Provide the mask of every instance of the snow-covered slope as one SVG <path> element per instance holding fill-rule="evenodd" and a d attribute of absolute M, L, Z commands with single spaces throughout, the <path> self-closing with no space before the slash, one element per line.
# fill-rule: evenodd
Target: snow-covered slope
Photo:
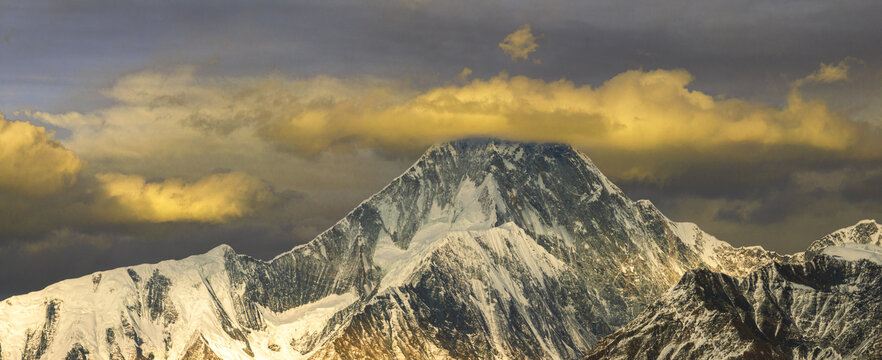
<path fill-rule="evenodd" d="M 807 258 L 829 247 L 846 244 L 864 244 L 882 246 L 882 225 L 878 224 L 875 220 L 862 220 L 856 224 L 836 231 L 827 235 L 820 239 L 813 242 L 806 251 Z"/>
<path fill-rule="evenodd" d="M 882 265 L 882 246 L 868 244 L 846 243 L 841 245 L 824 248 L 821 253 L 825 255 L 831 256 L 839 259 L 852 261 L 867 260 Z"/>
<path fill-rule="evenodd" d="M 837 231 L 812 244 L 805 262 L 770 263 L 743 277 L 737 278 L 705 270 L 689 271 L 676 285 L 625 327 L 600 341 L 587 359 L 739 359 L 746 358 L 769 359 L 882 359 L 882 247 L 874 243 L 878 238 L 878 227 L 874 221 L 863 221 L 854 226 Z"/>
<path fill-rule="evenodd" d="M 109 358 L 116 359 L 153 359 L 442 358 L 580 358 L 601 337 L 626 324 L 688 270 L 701 267 L 741 276 L 780 256 L 757 247 L 737 249 L 701 231 L 693 224 L 671 222 L 647 201 L 631 201 L 597 169 L 585 155 L 566 145 L 518 143 L 484 139 L 469 139 L 433 146 L 407 171 L 315 239 L 267 262 L 236 254 L 225 245 L 205 254 L 181 260 L 107 271 L 58 283 L 40 291 L 8 299 L 0 303 L 0 354 L 3 359 Z"/>

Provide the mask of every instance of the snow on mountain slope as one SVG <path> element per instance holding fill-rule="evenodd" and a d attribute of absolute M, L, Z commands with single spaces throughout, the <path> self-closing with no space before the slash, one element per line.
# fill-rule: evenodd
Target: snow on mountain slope
<path fill-rule="evenodd" d="M 827 247 L 822 250 L 822 254 L 845 260 L 852 261 L 867 260 L 882 265 L 882 247 L 871 244 L 866 244 L 846 243 L 840 245 Z"/>
<path fill-rule="evenodd" d="M 647 201 L 632 202 L 596 168 L 585 155 L 566 145 L 521 143 L 472 138 L 433 146 L 408 170 L 315 239 L 267 262 L 238 254 L 226 246 L 182 260 L 107 271 L 55 284 L 41 291 L 8 299 L 0 305 L 0 354 L 2 358 L 49 359 L 79 356 L 120 359 L 234 359 L 361 358 L 579 358 L 601 337 L 626 324 L 689 269 L 703 267 L 739 276 L 781 256 L 756 248 L 734 248 L 699 230 L 694 224 L 671 222 Z"/>
<path fill-rule="evenodd" d="M 41 291 L 7 299 L 0 304 L 0 336 L 4 358 L 41 359 L 63 359 L 78 346 L 88 349 L 89 353 L 100 358 L 119 358 L 123 354 L 136 354 L 128 357 L 158 355 L 180 358 L 190 334 L 197 330 L 214 342 L 215 351 L 228 359 L 246 358 L 241 350 L 249 345 L 219 334 L 225 334 L 222 315 L 232 308 L 229 297 L 217 298 L 214 294 L 230 293 L 229 283 L 224 268 L 224 254 L 233 252 L 229 247 L 221 246 L 203 255 L 194 256 L 178 261 L 167 261 L 152 265 L 141 265 L 101 272 L 75 279 L 67 280 L 52 285 Z M 188 334 L 182 338 L 173 335 Z"/>
<path fill-rule="evenodd" d="M 827 235 L 820 239 L 813 242 L 806 251 L 807 254 L 814 254 L 819 252 L 828 247 L 846 244 L 866 244 L 882 246 L 882 225 L 878 224 L 875 220 L 862 220 L 856 224 L 836 231 Z"/>
<path fill-rule="evenodd" d="M 690 271 L 671 289 L 630 323 L 599 342 L 586 358 L 593 359 L 687 358 L 692 359 L 838 359 L 847 358 L 870 359 L 882 358 L 882 277 L 882 247 L 868 242 L 876 232 L 865 230 L 877 228 L 874 221 L 864 221 L 854 226 L 835 232 L 812 244 L 812 256 L 805 262 L 770 263 L 743 277 L 736 278 L 706 270 Z"/>

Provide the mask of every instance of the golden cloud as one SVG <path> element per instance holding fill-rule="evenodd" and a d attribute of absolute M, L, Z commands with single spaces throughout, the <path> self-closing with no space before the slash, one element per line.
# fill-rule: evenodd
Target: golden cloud
<path fill-rule="evenodd" d="M 532 32 L 529 24 L 525 24 L 514 32 L 506 36 L 504 40 L 497 45 L 516 62 L 519 59 L 527 60 L 530 54 L 538 49 L 537 38 Z"/>
<path fill-rule="evenodd" d="M 501 74 L 490 78 L 472 78 L 466 68 L 456 80 L 444 86 L 418 90 L 395 81 L 369 78 L 343 79 L 321 76 L 307 79 L 265 78 L 197 78 L 190 67 L 167 73 L 145 72 L 125 76 L 104 92 L 114 105 L 88 112 L 53 113 L 34 111 L 20 114 L 72 131 L 61 148 L 44 129 L 24 123 L 4 123 L 0 135 L 29 134 L 34 151 L 15 150 L 16 159 L 32 159 L 28 164 L 48 169 L 25 176 L 7 161 L 0 162 L 0 183 L 10 174 L 24 177 L 15 184 L 39 184 L 38 175 L 68 174 L 71 182 L 81 165 L 77 156 L 90 164 L 76 189 L 37 199 L 16 208 L 0 201 L 4 211 L 18 215 L 2 220 L 6 228 L 46 229 L 59 224 L 71 227 L 109 223 L 222 222 L 256 213 L 273 193 L 263 181 L 240 173 L 218 174 L 192 180 L 170 179 L 176 175 L 194 179 L 217 168 L 237 169 L 272 182 L 276 187 L 320 195 L 330 189 L 365 187 L 346 195 L 356 200 L 403 165 L 359 149 L 379 149 L 386 153 L 414 155 L 432 143 L 472 136 L 492 136 L 516 140 L 570 143 L 588 151 L 614 180 L 679 181 L 678 176 L 702 176 L 701 169 L 728 171 L 730 164 L 749 165 L 880 159 L 880 143 L 862 126 L 819 99 L 806 99 L 795 86 L 781 105 L 715 96 L 689 87 L 694 77 L 685 70 L 626 71 L 597 86 Z M 339 174 L 360 167 L 365 177 L 340 180 Z M 5 155 L 13 142 L 2 140 L 0 148 Z M 835 79 L 833 75 L 816 75 L 820 79 Z M 363 170 L 385 166 L 383 171 Z M 58 185 L 41 187 L 59 189 Z"/>
<path fill-rule="evenodd" d="M 366 79 L 347 81 L 322 76 L 296 81 L 274 78 L 236 78 L 196 79 L 191 68 L 182 68 L 168 73 L 142 72 L 123 77 L 103 93 L 118 104 L 91 112 L 52 113 L 41 111 L 21 111 L 21 115 L 70 130 L 72 134 L 65 142 L 66 146 L 94 165 L 99 166 L 124 159 L 205 157 L 208 153 L 217 158 L 236 158 L 246 154 L 267 153 L 265 141 L 254 133 L 254 128 L 270 123 L 283 122 L 308 110 L 327 106 L 332 103 L 351 100 L 361 102 L 368 106 L 376 106 L 385 101 L 398 101 L 400 97 L 410 96 L 411 92 L 389 81 Z"/>
<path fill-rule="evenodd" d="M 53 134 L 43 127 L 35 126 L 27 122 L 15 122 L 7 121 L 0 113 L 0 189 L 4 189 L 33 196 L 41 196 L 56 192 L 74 183 L 77 175 L 82 166 L 82 162 L 74 154 L 52 139 Z"/>
<path fill-rule="evenodd" d="M 92 163 L 133 163 L 122 159 L 141 160 L 148 156 L 158 159 L 214 156 L 219 159 L 266 157 L 274 151 L 267 143 L 306 158 L 329 152 L 363 149 L 416 153 L 432 143 L 470 136 L 493 136 L 517 140 L 561 142 L 604 153 L 657 153 L 674 149 L 678 154 L 724 152 L 735 147 L 797 147 L 840 153 L 866 142 L 858 125 L 823 101 L 803 98 L 795 87 L 782 107 L 733 98 L 722 98 L 689 88 L 693 76 L 685 70 L 625 71 L 594 88 L 565 80 L 551 81 L 503 74 L 487 79 L 462 79 L 456 84 L 418 91 L 395 82 L 376 79 L 338 79 L 321 76 L 302 80 L 275 78 L 194 78 L 192 68 L 166 74 L 150 72 L 135 74 L 123 78 L 105 93 L 119 104 L 90 113 L 54 114 L 39 112 L 25 114 L 74 132 L 65 144 Z M 615 177 L 650 177 L 656 169 L 641 168 L 610 174 Z"/>
<path fill-rule="evenodd" d="M 101 199 L 96 210 L 101 218 L 118 222 L 177 222 L 184 221 L 217 223 L 230 219 L 244 216 L 254 211 L 257 205 L 268 200 L 270 195 L 267 185 L 257 179 L 242 173 L 232 173 L 214 174 L 189 184 L 179 179 L 170 179 L 159 182 L 148 182 L 141 176 L 109 173 L 96 175 L 100 185 Z"/>
<path fill-rule="evenodd" d="M 502 75 L 486 80 L 476 79 L 466 85 L 435 88 L 399 104 L 386 106 L 372 103 L 367 98 L 342 99 L 307 108 L 282 121 L 265 124 L 260 130 L 261 134 L 295 152 L 308 154 L 346 144 L 392 149 L 407 149 L 445 140 L 469 136 L 490 135 L 522 140 L 562 142 L 584 147 L 617 149 L 631 151 L 650 151 L 673 147 L 704 149 L 731 144 L 798 145 L 827 149 L 845 149 L 855 140 L 857 128 L 844 116 L 832 110 L 822 101 L 804 99 L 796 92 L 791 93 L 786 107 L 780 108 L 734 99 L 715 99 L 710 95 L 686 88 L 693 78 L 685 70 L 656 70 L 652 71 L 629 71 L 619 74 L 595 89 L 563 80 L 551 82 L 519 76 L 513 77 Z"/>

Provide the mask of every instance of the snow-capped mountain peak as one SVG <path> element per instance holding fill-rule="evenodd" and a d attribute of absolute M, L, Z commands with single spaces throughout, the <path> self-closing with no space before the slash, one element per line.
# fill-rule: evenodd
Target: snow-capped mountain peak
<path fill-rule="evenodd" d="M 689 269 L 702 267 L 742 274 L 777 257 L 759 248 L 735 248 L 701 231 L 693 224 L 672 222 L 647 201 L 632 202 L 582 153 L 566 145 L 511 142 L 493 139 L 468 139 L 433 146 L 405 172 L 313 240 L 267 261 L 236 254 L 227 246 L 183 260 L 107 271 L 57 284 L 41 291 L 5 300 L 0 311 L 0 354 L 3 358 L 46 359 L 85 353 L 118 359 L 191 359 L 356 358 L 579 358 L 600 338 L 627 323 Z"/>
<path fill-rule="evenodd" d="M 875 220 L 868 219 L 860 221 L 854 225 L 838 230 L 825 236 L 820 239 L 813 242 L 806 250 L 809 253 L 816 253 L 830 246 L 836 246 L 850 243 L 857 244 L 866 244 L 882 246 L 882 225 L 878 224 Z"/>

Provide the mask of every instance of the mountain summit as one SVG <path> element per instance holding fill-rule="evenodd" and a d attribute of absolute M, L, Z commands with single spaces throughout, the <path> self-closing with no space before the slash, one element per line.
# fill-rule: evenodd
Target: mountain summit
<path fill-rule="evenodd" d="M 705 268 L 739 277 L 781 256 L 758 247 L 735 248 L 701 231 L 695 224 L 671 222 L 648 201 L 631 201 L 582 153 L 567 145 L 510 142 L 492 139 L 469 139 L 432 146 L 412 167 L 316 238 L 267 262 L 238 254 L 226 246 L 182 260 L 110 270 L 57 283 L 39 291 L 6 299 L 0 305 L 0 359 L 108 358 L 113 359 L 253 359 L 470 358 L 580 358 L 598 340 L 625 325 L 690 269 Z"/>

